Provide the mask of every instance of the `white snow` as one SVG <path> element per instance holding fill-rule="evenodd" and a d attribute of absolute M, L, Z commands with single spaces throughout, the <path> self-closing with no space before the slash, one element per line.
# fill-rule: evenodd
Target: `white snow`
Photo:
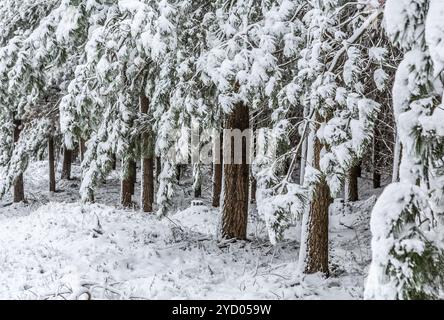
<path fill-rule="evenodd" d="M 57 187 L 60 191 L 54 194 L 46 192 L 47 178 L 47 162 L 32 162 L 24 178 L 29 204 L 10 205 L 8 196 L 0 206 L 0 299 L 86 299 L 90 294 L 92 299 L 302 299 L 341 299 L 362 298 L 366 265 L 370 262 L 369 247 L 368 216 L 372 203 L 357 203 L 355 216 L 340 209 L 333 209 L 331 223 L 331 242 L 332 276 L 326 279 L 319 275 L 300 277 L 297 272 L 297 261 L 300 229 L 292 227 L 286 231 L 283 241 L 274 246 L 269 243 L 265 223 L 256 216 L 254 207 L 248 226 L 249 242 L 221 243 L 216 241 L 218 210 L 207 206 L 209 190 L 204 190 L 204 205 L 189 207 L 192 184 L 189 171 L 183 179 L 184 189 L 176 203 L 182 210 L 163 219 L 134 210 L 124 210 L 109 205 L 95 204 L 83 205 L 78 202 L 79 166 L 73 165 L 73 181 L 58 181 Z M 97 202 L 118 203 L 119 173 L 114 171 L 97 193 Z"/>

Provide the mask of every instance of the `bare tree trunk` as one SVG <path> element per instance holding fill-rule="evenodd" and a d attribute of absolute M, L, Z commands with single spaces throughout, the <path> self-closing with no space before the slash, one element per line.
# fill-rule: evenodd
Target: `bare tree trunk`
<path fill-rule="evenodd" d="M 381 187 L 381 175 L 376 168 L 375 170 L 374 168 L 373 177 L 373 188 L 375 188 L 376 189 Z"/>
<path fill-rule="evenodd" d="M 142 134 L 142 144 L 141 151 L 142 149 L 141 170 L 142 174 L 141 185 L 141 206 L 143 212 L 153 212 L 154 192 L 154 148 L 152 138 L 150 132 L 146 132 Z M 140 100 L 140 110 L 142 114 L 147 114 L 149 109 L 149 100 L 145 95 L 141 95 Z"/>
<path fill-rule="evenodd" d="M 72 150 L 67 149 L 65 145 L 64 150 L 64 155 L 63 162 L 62 173 L 61 178 L 63 179 L 70 180 L 71 178 L 71 174 L 72 154 Z"/>
<path fill-rule="evenodd" d="M 256 132 L 257 128 L 257 117 L 254 117 L 254 119 L 252 122 L 252 126 L 253 134 L 251 147 L 252 149 L 252 155 L 253 159 L 255 159 L 257 155 L 257 136 Z M 251 170 L 250 183 L 250 203 L 253 203 L 252 204 L 256 202 L 257 181 L 253 174 L 253 170 Z"/>
<path fill-rule="evenodd" d="M 310 232 L 308 236 L 307 246 L 308 250 L 307 255 L 307 261 L 305 273 L 315 273 L 320 272 L 326 274 L 329 272 L 328 267 L 328 209 L 331 202 L 329 187 L 325 181 L 321 180 L 318 184 L 315 189 L 316 200 L 311 203 L 310 208 L 310 215 L 309 228 Z"/>
<path fill-rule="evenodd" d="M 84 158 L 84 157 L 86 150 L 85 140 L 81 138 L 79 143 L 80 155 L 80 161 L 83 162 Z"/>
<path fill-rule="evenodd" d="M 48 139 L 48 154 L 49 174 L 49 188 L 50 192 L 56 192 L 55 168 L 54 145 L 54 140 L 52 136 L 51 135 Z"/>
<path fill-rule="evenodd" d="M 320 272 L 328 275 L 328 236 L 329 206 L 332 200 L 330 195 L 330 191 L 325 179 L 321 175 L 320 179 L 312 189 L 312 198 L 309 206 L 303 217 L 303 227 L 300 254 L 300 267 L 303 272 L 308 274 Z M 311 129 L 307 143 L 307 163 L 319 171 L 320 154 L 322 146 L 319 140 L 316 136 L 316 129 Z"/>
<path fill-rule="evenodd" d="M 156 158 L 156 180 L 158 181 L 162 168 L 161 162 L 161 158 L 162 157 L 158 156 Z"/>
<path fill-rule="evenodd" d="M 361 160 L 357 163 L 356 167 L 357 165 L 357 177 L 360 178 L 362 177 L 362 160 Z"/>
<path fill-rule="evenodd" d="M 25 201 L 24 192 L 23 175 L 24 174 L 20 173 L 15 180 L 14 185 L 13 191 L 14 193 L 14 203 L 23 202 Z"/>
<path fill-rule="evenodd" d="M 248 155 L 249 151 L 248 141 L 242 141 L 242 163 L 238 164 L 234 163 L 235 158 L 234 154 L 235 150 L 234 145 L 228 132 L 225 130 L 224 135 L 224 154 L 223 185 L 223 199 L 221 223 L 221 234 L 222 238 L 231 239 L 231 238 L 240 239 L 246 239 L 247 229 L 248 207 L 249 173 Z M 249 128 L 249 110 L 247 106 L 242 103 L 238 103 L 233 109 L 226 119 L 225 129 L 240 129 L 242 131 Z M 231 154 L 229 159 L 227 152 L 229 149 Z"/>
<path fill-rule="evenodd" d="M 194 190 L 194 198 L 200 198 L 202 195 L 202 186 L 199 182 L 199 184 L 196 184 L 196 188 Z"/>
<path fill-rule="evenodd" d="M 23 202 L 25 201 L 24 190 L 23 177 L 23 173 L 20 173 L 16 178 L 14 182 L 13 193 L 14 203 Z M 19 138 L 22 128 L 22 124 L 21 120 L 15 120 L 14 123 L 14 132 L 13 139 L 14 137 L 14 142 L 18 142 Z"/>
<path fill-rule="evenodd" d="M 136 194 L 135 193 L 135 185 L 137 182 L 137 162 L 135 161 L 130 161 L 130 176 L 132 183 L 131 181 L 130 190 L 132 195 Z"/>
<path fill-rule="evenodd" d="M 380 174 L 381 166 L 381 152 L 380 131 L 376 128 L 374 132 L 373 143 L 372 157 L 373 175 L 373 188 L 380 188 L 381 186 L 381 172 Z"/>
<path fill-rule="evenodd" d="M 220 206 L 220 198 L 222 187 L 223 163 L 223 132 L 219 136 L 219 141 L 215 141 L 214 148 L 213 153 L 214 151 L 213 177 L 212 200 L 212 206 L 216 208 Z"/>
<path fill-rule="evenodd" d="M 213 171 L 214 169 L 213 176 L 213 187 L 212 202 L 212 206 L 215 207 L 219 207 L 220 205 L 220 198 L 222 186 L 222 178 L 223 164 L 221 163 L 219 164 L 214 164 Z"/>
<path fill-rule="evenodd" d="M 358 189 L 358 181 L 359 165 L 357 164 L 350 168 L 346 182 L 345 195 L 346 200 L 350 202 L 354 202 L 359 200 Z"/>
<path fill-rule="evenodd" d="M 122 170 L 126 171 L 126 174 L 122 177 L 121 186 L 121 205 L 128 208 L 132 206 L 132 195 L 131 188 L 133 184 L 133 179 L 131 176 L 132 171 L 131 166 L 132 166 L 131 161 L 128 161 L 128 163 L 122 163 Z"/>
<path fill-rule="evenodd" d="M 177 164 L 176 167 L 176 176 L 177 182 L 180 186 L 180 182 L 181 176 L 182 166 L 181 164 Z"/>
<path fill-rule="evenodd" d="M 153 212 L 154 192 L 154 162 L 152 157 L 142 158 L 142 193 L 141 197 L 142 203 L 142 208 L 143 212 Z"/>
<path fill-rule="evenodd" d="M 112 170 L 116 170 L 117 164 L 117 158 L 115 153 L 113 153 L 111 157 L 112 159 Z"/>

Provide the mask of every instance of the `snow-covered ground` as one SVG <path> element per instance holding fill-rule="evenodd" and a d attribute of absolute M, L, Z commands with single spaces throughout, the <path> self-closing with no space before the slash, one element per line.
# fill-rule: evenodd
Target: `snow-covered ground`
<path fill-rule="evenodd" d="M 364 179 L 360 181 L 367 200 L 357 202 L 351 209 L 333 204 L 330 222 L 331 276 L 327 279 L 315 274 L 301 279 L 297 274 L 299 228 L 295 227 L 288 230 L 284 241 L 276 246 L 270 245 L 263 221 L 257 217 L 253 206 L 248 228 L 249 241 L 243 242 L 219 243 L 215 238 L 218 220 L 218 211 L 208 206 L 210 190 L 204 189 L 204 206 L 189 207 L 191 191 L 189 177 L 184 177 L 177 199 L 177 211 L 162 219 L 135 210 L 124 210 L 118 206 L 119 190 L 119 176 L 114 172 L 99 190 L 97 197 L 98 204 L 83 205 L 78 202 L 79 166 L 73 166 L 75 180 L 71 181 L 58 181 L 59 192 L 52 194 L 46 191 L 48 178 L 46 162 L 34 162 L 25 174 L 25 190 L 29 204 L 12 204 L 7 196 L 0 204 L 0 299 L 82 299 L 90 297 L 94 299 L 360 299 L 370 259 L 369 212 L 375 201 Z"/>

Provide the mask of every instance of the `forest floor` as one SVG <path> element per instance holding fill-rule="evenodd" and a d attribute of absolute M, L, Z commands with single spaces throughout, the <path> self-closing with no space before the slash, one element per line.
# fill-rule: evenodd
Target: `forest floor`
<path fill-rule="evenodd" d="M 97 204 L 81 205 L 78 193 L 80 170 L 78 164 L 73 166 L 73 181 L 58 181 L 58 193 L 48 193 L 47 161 L 32 163 L 25 174 L 25 190 L 28 204 L 11 204 L 10 195 L 0 202 L 0 299 L 81 299 L 89 297 L 94 299 L 362 299 L 364 283 L 371 257 L 369 222 L 371 209 L 380 190 L 371 190 L 368 179 L 360 179 L 362 201 L 356 202 L 348 209 L 333 203 L 330 215 L 330 277 L 326 278 L 319 275 L 299 277 L 297 268 L 300 229 L 296 225 L 287 231 L 283 242 L 273 247 L 269 242 L 264 223 L 257 215 L 253 205 L 248 226 L 248 241 L 221 243 L 215 240 L 219 211 L 209 206 L 210 190 L 203 190 L 203 206 L 191 207 L 191 179 L 186 173 L 181 182 L 181 187 L 175 200 L 176 210 L 161 220 L 154 216 L 141 213 L 137 208 L 130 210 L 119 207 L 119 175 L 114 171 L 99 189 L 97 195 Z M 135 201 L 138 201 L 139 187 L 137 185 Z"/>

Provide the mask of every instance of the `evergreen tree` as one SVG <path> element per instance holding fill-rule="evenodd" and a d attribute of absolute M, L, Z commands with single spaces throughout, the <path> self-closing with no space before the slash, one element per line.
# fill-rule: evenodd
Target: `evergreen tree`
<path fill-rule="evenodd" d="M 385 9 L 385 22 L 387 33 L 393 43 L 405 52 L 404 59 L 398 67 L 393 90 L 393 102 L 398 136 L 403 149 L 400 168 L 400 182 L 386 187 L 372 213 L 372 246 L 373 258 L 364 296 L 369 299 L 436 299 L 440 297 L 443 283 L 442 263 L 444 255 L 441 241 L 438 235 L 441 229 L 442 195 L 443 186 L 442 181 L 443 142 L 441 97 L 443 93 L 442 81 L 439 76 L 442 71 L 439 49 L 443 27 L 442 19 L 437 19 L 435 15 L 443 12 L 444 6 L 441 1 L 413 0 L 394 1 L 388 0 Z"/>

